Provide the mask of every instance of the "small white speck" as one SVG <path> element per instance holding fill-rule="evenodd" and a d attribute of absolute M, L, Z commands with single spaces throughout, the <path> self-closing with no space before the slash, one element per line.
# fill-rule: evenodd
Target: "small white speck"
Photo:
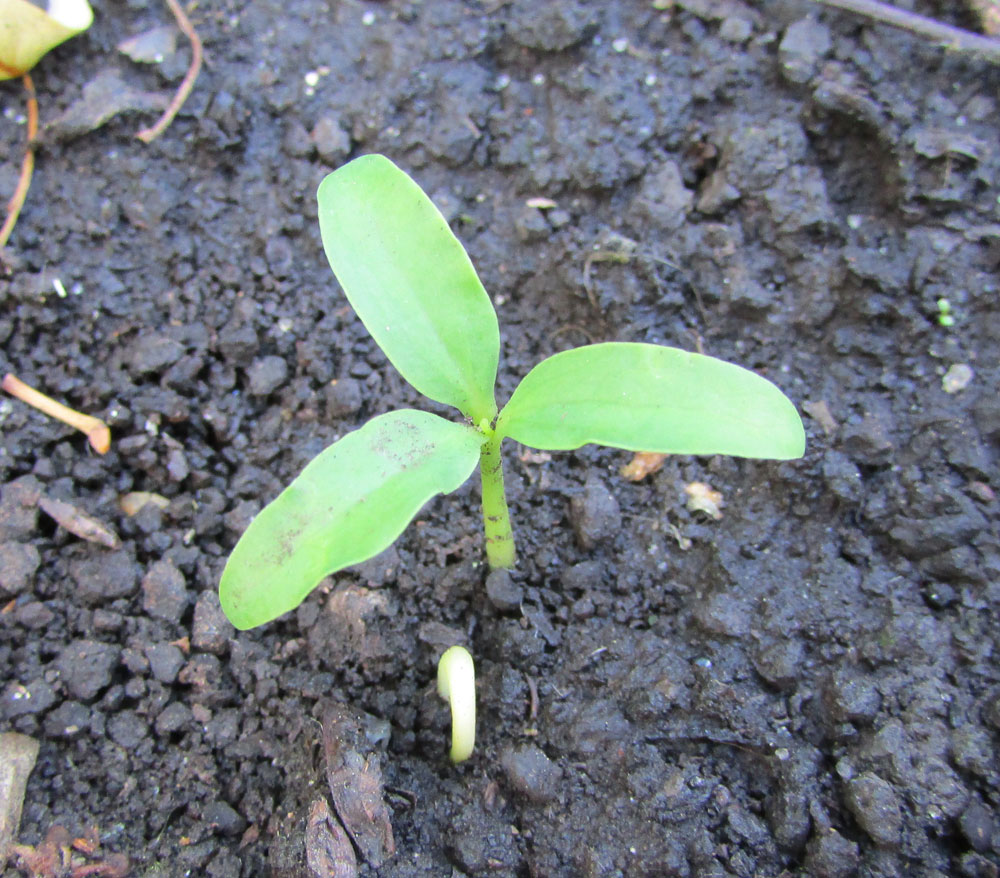
<path fill-rule="evenodd" d="M 362 23 L 366 26 L 370 26 L 374 24 L 376 20 L 376 15 L 373 11 L 369 10 L 364 13 L 362 17 Z"/>
<path fill-rule="evenodd" d="M 543 85 L 545 82 L 545 75 L 540 72 L 534 74 L 531 79 L 532 84 L 539 86 Z"/>
<path fill-rule="evenodd" d="M 853 214 L 848 216 L 846 221 L 849 228 L 853 230 L 859 229 L 863 223 L 863 217 L 857 214 Z"/>
<path fill-rule="evenodd" d="M 617 38 L 612 43 L 613 50 L 618 53 L 622 53 L 627 50 L 629 43 L 626 38 Z"/>
<path fill-rule="evenodd" d="M 53 278 L 52 285 L 56 293 L 59 298 L 66 298 L 67 292 L 62 282 L 59 278 Z"/>
<path fill-rule="evenodd" d="M 645 77 L 645 84 L 650 87 L 654 86 L 657 82 L 657 78 L 655 74 L 651 73 Z"/>
<path fill-rule="evenodd" d="M 307 87 L 311 88 L 315 88 L 319 81 L 319 73 L 316 71 L 308 71 L 304 77 L 304 81 Z"/>
<path fill-rule="evenodd" d="M 511 77 L 505 73 L 498 76 L 495 83 L 495 87 L 498 91 L 506 89 L 511 84 Z"/>

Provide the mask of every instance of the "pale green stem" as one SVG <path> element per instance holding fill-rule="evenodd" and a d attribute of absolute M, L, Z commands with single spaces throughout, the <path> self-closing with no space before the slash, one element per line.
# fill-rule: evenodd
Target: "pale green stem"
<path fill-rule="evenodd" d="M 482 484 L 482 500 L 487 560 L 492 569 L 513 567 L 515 562 L 515 546 L 504 489 L 504 479 L 500 446 L 501 438 L 491 434 L 487 441 L 482 445 L 480 465 Z"/>
<path fill-rule="evenodd" d="M 439 694 L 450 703 L 452 718 L 452 744 L 450 754 L 452 761 L 457 763 L 468 758 L 473 751 L 475 740 L 476 715 L 475 673 L 473 660 L 470 653 L 462 646 L 452 646 L 439 659 L 437 681 Z"/>

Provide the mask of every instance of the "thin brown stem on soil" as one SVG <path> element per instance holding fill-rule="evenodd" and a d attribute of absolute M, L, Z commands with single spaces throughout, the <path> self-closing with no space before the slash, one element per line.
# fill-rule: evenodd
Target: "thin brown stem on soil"
<path fill-rule="evenodd" d="M 85 434 L 91 446 L 100 454 L 104 454 L 110 449 L 110 430 L 103 421 L 95 417 L 83 414 L 64 405 L 26 384 L 11 373 L 7 373 L 4 377 L 1 385 L 3 390 L 47 415 L 61 421 Z"/>
<path fill-rule="evenodd" d="M 0 232 L 0 252 L 4 248 L 15 226 L 29 189 L 34 167 L 34 150 L 38 127 L 38 107 L 35 89 L 30 75 L 26 73 L 21 77 L 27 94 L 27 141 L 20 174 L 17 185 L 7 207 L 7 215 Z"/>
<path fill-rule="evenodd" d="M 994 63 L 1000 63 L 1000 40 L 988 38 L 876 0 L 814 0 L 821 4 L 867 17 L 875 21 L 909 31 L 928 38 L 951 50 L 977 54 Z"/>
<path fill-rule="evenodd" d="M 138 138 L 148 144 L 161 134 L 170 124 L 188 97 L 199 73 L 202 61 L 202 41 L 177 0 L 166 0 L 182 32 L 188 37 L 192 47 L 192 59 L 186 74 L 171 102 L 158 121 L 152 126 L 137 133 Z"/>

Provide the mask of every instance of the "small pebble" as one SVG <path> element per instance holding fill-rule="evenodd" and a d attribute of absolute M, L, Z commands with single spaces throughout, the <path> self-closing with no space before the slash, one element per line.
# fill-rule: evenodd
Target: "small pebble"
<path fill-rule="evenodd" d="M 94 548 L 85 557 L 72 559 L 69 566 L 71 576 L 75 584 L 74 597 L 85 604 L 94 605 L 129 596 L 135 593 L 138 584 L 140 568 L 129 551 L 124 549 L 110 552 Z"/>
<path fill-rule="evenodd" d="M 485 586 L 488 599 L 494 607 L 502 612 L 510 612 L 517 611 L 521 604 L 523 597 L 523 589 L 513 581 L 508 570 L 504 569 L 498 569 L 492 571 L 487 577 Z"/>
<path fill-rule="evenodd" d="M 112 740 L 127 751 L 134 751 L 148 735 L 149 731 L 147 723 L 132 710 L 122 710 L 110 717 L 107 726 L 108 733 Z"/>
<path fill-rule="evenodd" d="M 25 685 L 13 681 L 7 685 L 0 700 L 0 713 L 4 718 L 9 720 L 21 716 L 41 713 L 49 709 L 56 702 L 57 697 L 51 686 L 43 680 L 39 679 Z"/>
<path fill-rule="evenodd" d="M 185 705 L 178 702 L 174 702 L 166 706 L 156 718 L 154 726 L 158 735 L 163 736 L 180 731 L 193 720 L 192 711 Z"/>
<path fill-rule="evenodd" d="M 512 788 L 535 804 L 544 804 L 557 798 L 562 772 L 558 765 L 554 764 L 543 751 L 533 744 L 518 748 L 506 747 L 500 755 L 500 763 L 508 782 Z"/>
<path fill-rule="evenodd" d="M 346 377 L 331 382 L 327 384 L 324 392 L 327 410 L 327 414 L 332 418 L 345 418 L 355 415 L 361 408 L 363 401 L 363 395 L 361 383 L 354 378 Z"/>
<path fill-rule="evenodd" d="M 45 719 L 44 728 L 46 735 L 51 738 L 73 738 L 88 728 L 90 723 L 90 709 L 76 701 L 64 701 L 48 714 Z"/>
<path fill-rule="evenodd" d="M 964 811 L 959 820 L 959 828 L 973 850 L 983 854 L 992 847 L 996 828 L 992 812 L 977 801 L 970 804 Z"/>
<path fill-rule="evenodd" d="M 190 598 L 184 577 L 169 560 L 161 560 L 153 564 L 142 581 L 143 609 L 150 615 L 168 622 L 179 623 L 182 615 L 188 605 Z"/>
<path fill-rule="evenodd" d="M 570 520 L 580 547 L 585 550 L 590 550 L 599 542 L 613 537 L 620 530 L 622 520 L 618 502 L 600 479 L 590 476 L 580 493 L 573 497 L 570 504 Z"/>
<path fill-rule="evenodd" d="M 66 688 L 73 697 L 85 701 L 93 698 L 112 682 L 112 673 L 119 662 L 121 652 L 120 648 L 110 644 L 88 640 L 77 640 L 68 644 L 57 657 L 55 665 Z"/>
<path fill-rule="evenodd" d="M 351 145 L 350 136 L 339 123 L 337 119 L 329 116 L 322 116 L 316 123 L 309 137 L 321 160 L 331 166 L 340 164 L 350 153 Z"/>
<path fill-rule="evenodd" d="M 284 359 L 275 355 L 270 355 L 255 361 L 248 369 L 249 389 L 250 393 L 255 396 L 267 396 L 283 384 L 287 380 L 288 369 Z"/>
<path fill-rule="evenodd" d="M 901 842 L 902 816 L 899 799 L 893 787 L 887 782 L 873 773 L 866 772 L 848 782 L 845 789 L 845 801 L 861 828 L 881 847 L 895 847 Z"/>
<path fill-rule="evenodd" d="M 166 684 L 172 684 L 176 679 L 179 671 L 186 661 L 183 652 L 176 646 L 170 643 L 161 642 L 147 646 L 145 652 L 153 677 L 160 682 Z"/>
<path fill-rule="evenodd" d="M 226 802 L 219 800 L 207 804 L 202 813 L 203 820 L 212 825 L 223 835 L 236 836 L 241 834 L 247 826 L 246 820 Z"/>
<path fill-rule="evenodd" d="M 12 541 L 0 543 L 0 592 L 5 592 L 9 595 L 15 595 L 30 589 L 41 560 L 38 550 L 32 544 Z"/>
<path fill-rule="evenodd" d="M 805 864 L 809 874 L 815 878 L 850 878 L 856 874 L 859 862 L 859 848 L 856 843 L 847 839 L 834 829 L 817 829 L 817 835 L 808 843 Z"/>
<path fill-rule="evenodd" d="M 129 362 L 130 371 L 136 375 L 144 375 L 152 373 L 157 373 L 174 364 L 182 357 L 185 351 L 184 346 L 175 340 L 165 335 L 147 333 L 136 339 L 130 349 Z"/>
<path fill-rule="evenodd" d="M 204 591 L 199 594 L 195 605 L 191 644 L 196 649 L 220 655 L 225 652 L 230 638 L 235 635 L 235 629 L 222 611 L 217 592 L 213 589 Z"/>

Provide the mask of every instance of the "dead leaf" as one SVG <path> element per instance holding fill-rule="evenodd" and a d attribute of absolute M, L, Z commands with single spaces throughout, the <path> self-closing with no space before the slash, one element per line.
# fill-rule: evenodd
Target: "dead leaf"
<path fill-rule="evenodd" d="M 688 495 L 687 508 L 693 512 L 703 512 L 715 520 L 719 520 L 723 517 L 720 507 L 723 502 L 723 495 L 711 488 L 708 484 L 701 482 L 693 482 L 685 485 L 684 491 Z"/>
<path fill-rule="evenodd" d="M 323 741 L 326 760 L 326 772 L 335 811 L 366 862 L 376 869 L 395 852 L 394 838 L 388 808 L 383 798 L 382 779 L 379 756 L 372 749 L 363 719 L 343 705 L 331 704 L 323 714 Z"/>
<path fill-rule="evenodd" d="M 636 452 L 631 461 L 620 469 L 620 474 L 626 479 L 633 482 L 639 482 L 647 476 L 660 470 L 667 455 L 653 452 Z"/>
<path fill-rule="evenodd" d="M 317 799 L 311 807 L 305 833 L 305 845 L 307 862 L 312 878 L 354 878 L 359 874 L 354 849 L 347 834 L 339 822 L 330 811 L 325 799 Z"/>
<path fill-rule="evenodd" d="M 0 733 L 0 873 L 5 869 L 7 849 L 18 832 L 27 780 L 35 764 L 39 750 L 39 742 L 31 737 L 15 732 Z"/>
<path fill-rule="evenodd" d="M 97 519 L 81 511 L 70 503 L 42 496 L 39 500 L 38 506 L 66 530 L 83 539 L 103 545 L 111 549 L 116 549 L 120 547 L 120 539 L 109 527 Z"/>

